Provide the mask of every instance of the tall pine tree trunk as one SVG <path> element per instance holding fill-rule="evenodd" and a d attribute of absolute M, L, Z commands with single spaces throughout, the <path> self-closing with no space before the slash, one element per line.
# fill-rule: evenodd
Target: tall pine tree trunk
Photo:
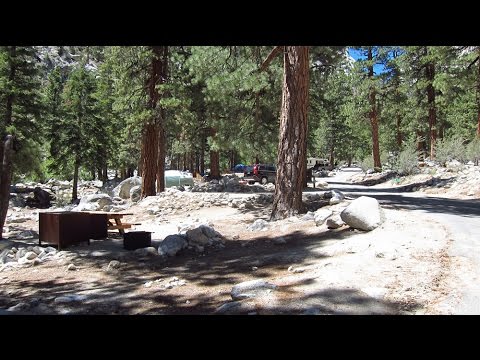
<path fill-rule="evenodd" d="M 148 122 L 144 127 L 142 146 L 142 187 L 141 198 L 149 196 L 156 196 L 156 189 L 155 185 L 156 181 L 156 170 L 158 150 L 158 133 L 156 125 Z"/>
<path fill-rule="evenodd" d="M 210 179 L 220 179 L 220 169 L 219 158 L 220 160 L 219 152 L 217 151 L 210 150 Z M 216 129 L 212 128 L 210 130 L 210 135 L 213 139 L 216 135 Z"/>
<path fill-rule="evenodd" d="M 332 170 L 333 170 L 335 160 L 335 156 L 334 147 L 333 144 L 330 150 L 330 154 L 329 159 L 330 164 L 329 169 Z"/>
<path fill-rule="evenodd" d="M 220 175 L 219 158 L 219 152 L 217 151 L 210 151 L 210 179 L 220 179 Z"/>
<path fill-rule="evenodd" d="M 108 167 L 106 161 L 105 163 L 102 170 L 102 178 L 101 178 L 103 182 L 107 182 L 108 180 Z"/>
<path fill-rule="evenodd" d="M 430 149 L 430 160 L 434 160 L 435 156 L 435 150 L 437 135 L 436 125 L 437 125 L 436 113 L 435 96 L 435 91 L 433 83 L 435 76 L 435 65 L 432 63 L 428 63 L 426 66 L 426 77 L 428 82 L 427 89 L 428 111 L 429 127 Z"/>
<path fill-rule="evenodd" d="M 371 109 L 369 114 L 372 134 L 372 152 L 374 163 L 374 167 L 376 171 L 380 171 L 381 169 L 380 153 L 379 146 L 378 123 L 378 117 L 376 103 L 376 91 L 373 82 L 374 73 L 373 64 L 368 66 L 369 71 L 368 74 L 369 78 L 372 83 L 370 86 L 369 95 L 369 100 Z M 371 61 L 373 60 L 373 55 L 371 46 L 368 49 L 368 60 Z"/>
<path fill-rule="evenodd" d="M 13 150 L 14 136 L 8 135 L 0 144 L 1 149 L 2 147 L 1 156 L 2 161 L 0 170 L 0 239 L 2 239 L 3 228 L 8 210 L 9 201 L 10 187 L 13 171 L 13 160 L 14 148 Z"/>
<path fill-rule="evenodd" d="M 158 145 L 157 173 L 156 175 L 157 185 L 157 192 L 161 192 L 165 191 L 165 151 L 166 153 L 165 144 L 165 130 L 163 125 L 163 121 L 159 124 Z M 163 115 L 162 118 L 163 120 Z"/>
<path fill-rule="evenodd" d="M 477 61 L 478 69 L 477 77 L 476 92 L 477 112 L 477 130 L 476 134 L 479 139 L 480 137 L 480 47 L 477 48 L 478 57 Z"/>
<path fill-rule="evenodd" d="M 305 46 L 285 46 L 284 51 L 284 70 L 280 124 L 275 191 L 271 219 L 276 220 L 295 215 L 303 211 L 302 193 L 306 178 L 306 150 L 308 126 L 307 120 L 308 106 L 309 74 L 309 48 Z"/>
<path fill-rule="evenodd" d="M 201 141 L 200 156 L 199 160 L 200 164 L 200 173 L 203 177 L 205 174 L 205 143 L 206 141 L 205 130 L 204 128 L 201 132 Z"/>
<path fill-rule="evenodd" d="M 157 171 L 156 175 L 157 181 L 157 192 L 165 192 L 165 166 L 166 144 L 166 135 L 165 124 L 166 112 L 162 105 L 159 106 L 162 107 L 158 110 L 159 116 L 157 120 L 158 128 L 158 148 Z M 157 72 L 158 70 L 158 78 L 157 83 L 162 84 L 166 83 L 168 78 L 168 57 L 169 51 L 168 46 L 162 46 L 158 47 L 154 47 L 154 52 L 159 62 Z M 157 102 L 160 98 L 160 95 L 157 89 Z"/>
<path fill-rule="evenodd" d="M 194 151 L 190 151 L 189 154 L 189 170 L 193 177 L 195 177 L 195 153 Z"/>
<path fill-rule="evenodd" d="M 11 89 L 7 88 L 6 90 L 5 117 L 4 127 L 0 129 L 0 201 L 0 240 L 2 237 L 3 228 L 8 210 L 11 179 L 13 175 L 13 148 L 14 138 L 5 132 L 8 126 L 12 124 L 13 106 L 15 97 Z M 16 46 L 11 46 L 9 49 L 9 55 L 8 59 L 9 73 L 8 79 L 10 84 L 14 82 L 16 74 L 16 64 L 14 60 L 16 57 Z"/>
<path fill-rule="evenodd" d="M 79 155 L 76 155 L 74 163 L 74 173 L 73 180 L 72 199 L 72 203 L 76 202 L 78 199 L 77 188 L 78 190 L 78 182 L 79 170 L 80 162 L 78 156 Z"/>
<path fill-rule="evenodd" d="M 152 57 L 150 67 L 150 75 L 147 82 L 148 92 L 148 108 L 151 112 L 151 119 L 144 126 L 142 149 L 142 187 L 141 198 L 148 196 L 156 196 L 156 180 L 162 176 L 160 173 L 164 173 L 164 161 L 165 149 L 164 138 L 160 139 L 160 134 L 163 128 L 162 110 L 157 108 L 160 95 L 156 86 L 166 81 L 166 64 L 165 62 L 167 47 L 163 46 L 152 46 Z M 159 188 L 164 188 L 164 184 L 158 184 Z M 161 151 L 163 159 L 158 159 Z"/>

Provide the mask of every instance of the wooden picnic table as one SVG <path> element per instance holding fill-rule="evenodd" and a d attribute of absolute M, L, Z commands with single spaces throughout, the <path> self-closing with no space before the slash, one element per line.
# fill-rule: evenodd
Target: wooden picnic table
<path fill-rule="evenodd" d="M 132 227 L 134 225 L 141 225 L 138 223 L 122 223 L 122 218 L 125 216 L 133 215 L 133 213 L 119 213 L 103 212 L 91 211 L 90 214 L 99 214 L 106 215 L 107 219 L 107 230 L 118 230 L 120 234 L 124 235 L 124 229 L 128 229 Z M 112 223 L 112 220 L 116 221 L 114 222 L 116 223 Z"/>

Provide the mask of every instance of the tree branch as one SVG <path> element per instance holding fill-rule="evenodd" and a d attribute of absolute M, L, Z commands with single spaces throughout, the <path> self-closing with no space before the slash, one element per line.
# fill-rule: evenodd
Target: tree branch
<path fill-rule="evenodd" d="M 480 56 L 477 56 L 475 60 L 473 60 L 473 62 L 466 68 L 468 69 L 472 68 L 470 67 L 472 66 L 479 60 Z"/>
<path fill-rule="evenodd" d="M 265 70 L 270 64 L 272 60 L 282 52 L 283 48 L 283 46 L 276 46 L 270 53 L 267 57 L 263 62 L 259 70 L 261 72 Z"/>

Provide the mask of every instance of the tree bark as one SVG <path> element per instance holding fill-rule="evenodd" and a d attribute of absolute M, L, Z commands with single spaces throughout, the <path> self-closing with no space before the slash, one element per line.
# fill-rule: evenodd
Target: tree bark
<path fill-rule="evenodd" d="M 435 76 L 435 65 L 432 63 L 428 63 L 425 68 L 426 72 L 426 77 L 428 82 L 427 89 L 428 110 L 429 126 L 430 148 L 430 160 L 435 160 L 435 150 L 437 135 L 436 125 L 437 125 L 436 113 L 435 96 L 435 89 L 433 83 Z"/>
<path fill-rule="evenodd" d="M 370 86 L 369 95 L 369 99 L 371 110 L 369 114 L 372 133 L 372 152 L 374 163 L 374 167 L 376 171 L 380 171 L 381 169 L 380 153 L 379 146 L 378 123 L 376 103 L 376 92 L 374 84 L 373 86 L 373 81 L 374 73 L 373 64 L 368 66 L 368 74 L 369 78 L 372 82 Z M 368 60 L 372 62 L 373 58 L 372 47 L 368 47 Z"/>
<path fill-rule="evenodd" d="M 156 178 L 157 182 L 156 187 L 157 185 L 157 192 L 165 192 L 165 155 L 166 151 L 165 142 L 166 135 L 165 134 L 165 130 L 163 125 L 164 121 L 162 120 L 158 127 L 159 127 L 158 142 L 158 150 L 157 169 Z M 164 112 L 162 108 L 162 115 Z M 162 118 L 163 120 L 163 115 Z"/>
<path fill-rule="evenodd" d="M 194 151 L 190 151 L 189 154 L 189 170 L 193 177 L 195 177 L 195 155 Z"/>
<path fill-rule="evenodd" d="M 7 135 L 4 141 L 0 144 L 2 149 L 2 158 L 0 177 L 0 241 L 2 238 L 3 229 L 8 209 L 10 193 L 10 187 L 12 178 L 13 170 L 13 159 L 14 151 L 13 144 L 15 140 L 12 135 Z"/>
<path fill-rule="evenodd" d="M 206 143 L 205 129 L 202 129 L 201 134 L 201 140 L 200 159 L 199 158 L 200 165 L 200 173 L 203 177 L 205 174 L 205 141 Z"/>
<path fill-rule="evenodd" d="M 220 175 L 219 158 L 219 152 L 217 151 L 210 151 L 210 178 L 213 179 L 220 179 Z"/>
<path fill-rule="evenodd" d="M 308 128 L 307 118 L 308 110 L 309 68 L 309 48 L 305 46 L 287 46 L 283 48 L 284 54 L 284 70 L 281 113 L 275 190 L 271 220 L 282 219 L 303 212 L 302 193 L 306 178 L 306 144 Z"/>
<path fill-rule="evenodd" d="M 156 181 L 156 170 L 158 151 L 158 132 L 155 124 L 149 123 L 145 123 L 144 128 L 142 147 L 142 161 L 143 159 L 142 167 L 143 171 L 142 174 L 142 185 L 141 198 L 149 196 L 156 196 L 156 189 L 155 185 Z"/>
<path fill-rule="evenodd" d="M 157 127 L 158 125 L 158 153 L 156 174 L 157 184 L 157 192 L 161 192 L 165 191 L 165 166 L 166 144 L 166 137 L 165 122 L 166 112 L 162 105 L 158 110 Z M 157 59 L 156 66 L 156 84 L 163 84 L 167 82 L 168 76 L 168 55 L 169 53 L 168 46 L 161 46 L 152 48 Z M 157 89 L 155 89 L 156 96 L 156 100 L 153 107 L 156 107 L 159 99 L 161 97 Z"/>
<path fill-rule="evenodd" d="M 201 173 L 200 168 L 200 159 L 198 151 L 196 151 L 195 154 L 195 173 L 194 178 L 196 174 Z"/>
<path fill-rule="evenodd" d="M 476 92 L 477 112 L 477 130 L 476 134 L 479 139 L 480 137 L 480 47 L 478 47 L 477 50 L 479 58 L 477 61 L 478 71 L 477 75 Z"/>
<path fill-rule="evenodd" d="M 332 148 L 330 150 L 330 155 L 329 160 L 330 164 L 329 169 L 332 170 L 333 170 L 335 158 L 334 153 L 334 148 L 332 145 Z"/>
<path fill-rule="evenodd" d="M 108 180 L 108 167 L 106 161 L 105 163 L 102 170 L 102 178 L 101 178 L 103 182 L 107 182 Z"/>
<path fill-rule="evenodd" d="M 151 46 L 152 56 L 150 68 L 150 75 L 147 82 L 148 94 L 148 108 L 151 112 L 151 118 L 144 126 L 143 132 L 144 140 L 142 143 L 142 184 L 141 198 L 148 196 L 156 196 L 156 181 L 159 180 L 158 189 L 164 190 L 164 184 L 160 179 L 164 177 L 165 153 L 165 146 L 163 132 L 163 109 L 158 109 L 157 107 L 160 96 L 159 92 L 156 86 L 165 82 L 168 62 L 168 47 L 164 46 Z"/>
<path fill-rule="evenodd" d="M 213 179 L 220 179 L 220 168 L 219 161 L 220 155 L 219 157 L 219 152 L 217 151 L 210 150 L 210 178 Z M 212 128 L 210 128 L 210 135 L 213 139 L 216 135 L 216 129 Z"/>
<path fill-rule="evenodd" d="M 79 165 L 80 161 L 79 163 L 78 154 L 75 159 L 74 166 L 73 186 L 72 193 L 72 198 L 71 202 L 73 203 L 77 201 L 78 199 L 77 188 L 78 190 L 78 185 Z"/>

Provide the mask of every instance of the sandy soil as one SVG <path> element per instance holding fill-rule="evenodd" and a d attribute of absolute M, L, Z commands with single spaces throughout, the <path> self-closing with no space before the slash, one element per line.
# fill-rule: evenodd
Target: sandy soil
<path fill-rule="evenodd" d="M 166 235 L 177 233 L 178 225 L 192 219 L 209 222 L 226 238 L 225 249 L 208 249 L 202 254 L 187 249 L 173 258 L 154 256 L 141 258 L 122 248 L 122 239 L 118 233 L 110 232 L 109 238 L 68 248 L 60 258 L 36 266 L 0 271 L 0 308 L 6 309 L 15 305 L 19 313 L 32 314 L 213 314 L 221 305 L 232 301 L 230 294 L 232 286 L 242 281 L 262 279 L 277 285 L 277 289 L 257 298 L 244 300 L 230 313 L 243 314 L 447 314 L 451 310 L 440 305 L 446 296 L 455 297 L 453 270 L 462 265 L 454 263 L 447 255 L 450 238 L 447 229 L 433 219 L 426 216 L 412 216 L 409 212 L 386 208 L 386 223 L 371 232 L 352 230 L 347 226 L 331 231 L 324 225 L 317 227 L 313 221 L 304 221 L 296 217 L 271 223 L 267 230 L 253 232 L 246 229 L 257 218 L 268 220 L 272 205 L 240 210 L 226 206 L 211 207 L 189 212 L 177 211 L 176 215 L 164 215 L 160 219 L 146 213 L 145 208 L 137 205 L 128 210 L 135 214 L 124 220 L 143 223 L 135 229 L 154 231 L 152 235 L 154 245 Z M 30 230 L 34 231 L 32 239 L 15 240 L 19 246 L 37 243 L 38 221 L 31 220 L 9 226 L 12 233 Z M 106 269 L 111 260 L 121 261 L 118 269 Z M 75 264 L 76 270 L 67 270 L 68 264 Z M 277 244 L 279 238 L 283 238 L 285 243 Z"/>

